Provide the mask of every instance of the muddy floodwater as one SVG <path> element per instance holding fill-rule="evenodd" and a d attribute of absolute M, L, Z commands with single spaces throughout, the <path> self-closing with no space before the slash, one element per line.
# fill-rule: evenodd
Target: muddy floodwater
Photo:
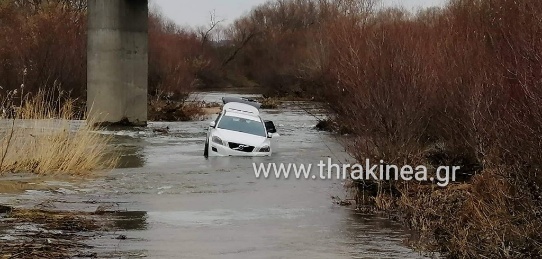
<path fill-rule="evenodd" d="M 12 185 L 8 192 L 0 195 L 0 204 L 19 206 L 46 206 L 54 209 L 93 211 L 100 209 L 125 211 L 115 223 L 121 231 L 113 234 L 93 237 L 87 242 L 99 258 L 135 258 L 139 257 L 158 258 L 424 258 L 404 244 L 411 235 L 399 225 L 381 217 L 361 214 L 350 208 L 336 205 L 331 197 L 338 196 L 344 199 L 346 192 L 341 180 L 256 179 L 252 163 L 316 163 L 331 156 L 334 161 L 352 161 L 332 135 L 312 129 L 321 113 L 312 103 L 284 103 L 278 110 L 264 110 L 262 117 L 274 121 L 281 136 L 272 140 L 278 145 L 271 158 L 204 158 L 203 149 L 208 121 L 159 123 L 151 123 L 147 129 L 104 131 L 99 133 L 114 135 L 114 146 L 122 155 L 119 168 L 85 181 L 64 178 L 36 179 L 25 176 L 14 176 L 10 178 Z M 219 101 L 223 93 L 201 93 L 200 97 L 207 101 Z M 152 130 L 169 127 L 168 133 Z M 115 239 L 119 234 L 126 238 Z M 0 234 L 6 237 L 0 228 Z"/>

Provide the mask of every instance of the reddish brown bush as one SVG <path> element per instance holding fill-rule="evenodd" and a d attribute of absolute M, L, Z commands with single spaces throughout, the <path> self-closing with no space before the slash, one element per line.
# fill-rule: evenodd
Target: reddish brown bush
<path fill-rule="evenodd" d="M 6 91 L 20 88 L 22 83 L 26 92 L 35 92 L 43 86 L 61 84 L 64 89 L 72 91 L 74 95 L 84 95 L 86 83 L 86 27 L 85 10 L 75 1 L 35 1 L 31 2 L 21 1 L 3 1 L 0 6 L 0 85 Z"/>
<path fill-rule="evenodd" d="M 281 95 L 294 94 L 301 95 L 314 87 L 313 83 L 319 83 L 319 76 L 313 76 L 313 69 L 317 69 L 316 57 L 312 56 L 312 50 L 320 45 L 318 39 L 314 37 L 328 20 L 333 18 L 336 11 L 325 5 L 319 5 L 318 1 L 306 0 L 282 1 L 269 2 L 256 8 L 248 15 L 237 20 L 229 32 L 228 36 L 235 47 L 231 52 L 237 54 L 234 60 L 232 55 L 228 55 L 226 59 L 230 73 L 240 74 L 262 87 L 268 95 Z"/>
<path fill-rule="evenodd" d="M 172 22 L 163 17 L 160 14 L 152 13 L 149 19 L 149 93 L 152 95 L 163 95 L 173 99 L 185 98 L 196 86 L 196 73 L 203 67 L 207 65 L 207 61 L 201 56 L 201 42 L 195 33 L 181 28 Z"/>
<path fill-rule="evenodd" d="M 401 195 L 391 194 L 381 187 L 375 204 L 383 209 L 398 210 L 408 224 L 423 231 L 433 239 L 439 250 L 453 257 L 497 256 L 502 257 L 530 257 L 542 253 L 541 217 L 542 205 L 540 165 L 542 142 L 542 118 L 540 108 L 542 93 L 540 62 L 542 25 L 539 18 L 542 14 L 542 3 L 499 0 L 479 1 L 454 1 L 442 10 L 432 9 L 413 16 L 400 10 L 388 9 L 371 14 L 359 13 L 334 20 L 328 27 L 326 42 L 330 50 L 329 75 L 335 83 L 326 86 L 326 97 L 339 123 L 346 125 L 353 131 L 355 140 L 350 149 L 358 159 L 374 158 L 397 164 L 462 165 L 465 173 L 474 174 L 473 178 L 466 176 L 467 184 L 440 190 L 401 183 L 392 184 Z"/>

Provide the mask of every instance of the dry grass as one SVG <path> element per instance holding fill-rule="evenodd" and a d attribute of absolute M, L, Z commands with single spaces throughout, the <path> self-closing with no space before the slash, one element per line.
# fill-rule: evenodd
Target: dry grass
<path fill-rule="evenodd" d="M 3 101 L 4 107 L 16 107 L 10 117 L 1 120 L 0 174 L 11 172 L 29 172 L 42 175 L 63 174 L 82 175 L 98 169 L 104 169 L 112 167 L 118 159 L 114 156 L 104 157 L 110 138 L 94 133 L 97 129 L 91 122 L 75 121 L 73 120 L 81 116 L 74 111 L 74 100 L 62 96 L 62 92 L 49 91 L 51 92 L 39 91 L 38 93 L 24 96 L 18 105 L 13 104 L 13 96 L 6 96 Z"/>
<path fill-rule="evenodd" d="M 409 227 L 420 231 L 422 238 L 414 245 L 422 250 L 438 251 L 451 258 L 481 258 L 489 256 L 497 258 L 531 258 L 536 257 L 542 253 L 541 236 L 540 231 L 542 224 L 535 209 L 525 197 L 519 197 L 514 190 L 514 186 L 496 172 L 485 172 L 477 176 L 469 183 L 452 185 L 446 189 L 436 188 L 427 185 L 399 186 L 402 196 L 394 198 L 387 194 L 383 193 L 378 194 L 376 200 L 388 200 L 390 204 L 386 207 L 382 207 L 382 203 L 376 202 L 376 206 L 383 210 L 397 212 L 400 219 Z"/>

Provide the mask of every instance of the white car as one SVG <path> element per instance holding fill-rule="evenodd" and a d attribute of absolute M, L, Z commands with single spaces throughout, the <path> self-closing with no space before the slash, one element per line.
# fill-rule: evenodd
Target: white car
<path fill-rule="evenodd" d="M 258 109 L 253 106 L 247 104 L 235 102 L 230 102 L 225 104 L 216 120 L 211 122 L 207 135 L 204 152 L 204 156 L 269 156 L 272 154 L 271 145 L 271 139 L 276 131 L 273 122 L 262 120 Z"/>

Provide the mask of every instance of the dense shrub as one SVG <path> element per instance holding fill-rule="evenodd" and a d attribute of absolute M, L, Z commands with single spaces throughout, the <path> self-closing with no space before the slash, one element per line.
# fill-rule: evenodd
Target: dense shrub
<path fill-rule="evenodd" d="M 40 88 L 46 85 L 56 85 L 61 84 L 63 88 L 72 92 L 74 96 L 85 94 L 86 78 L 86 17 L 84 5 L 80 5 L 82 1 L 0 1 L 0 84 L 5 92 L 17 89 L 24 83 L 24 90 L 28 92 L 36 92 Z"/>
<path fill-rule="evenodd" d="M 255 8 L 248 15 L 237 20 L 228 32 L 228 36 L 235 47 L 232 52 L 237 54 L 234 59 L 226 59 L 230 73 L 238 73 L 262 87 L 267 94 L 272 95 L 303 94 L 311 86 L 309 77 L 301 77 L 304 71 L 310 69 L 310 61 L 316 57 L 312 56 L 311 49 L 319 44 L 313 37 L 332 16 L 326 12 L 327 10 L 318 5 L 316 1 L 307 0 L 281 1 L 270 2 Z"/>
<path fill-rule="evenodd" d="M 364 19 L 365 14 L 337 19 L 329 25 L 327 43 L 331 51 L 329 62 L 329 74 L 336 83 L 327 85 L 326 97 L 339 123 L 346 125 L 356 132 L 351 150 L 358 159 L 375 158 L 398 164 L 461 165 L 464 169 L 464 183 L 439 190 L 422 185 L 394 183 L 392 189 L 399 191 L 399 195 L 380 188 L 374 204 L 385 210 L 398 210 L 409 225 L 424 232 L 440 250 L 453 257 L 497 256 L 502 257 L 528 257 L 542 254 L 541 216 L 542 206 L 540 164 L 542 157 L 542 118 L 540 108 L 542 93 L 541 55 L 542 3 L 530 1 L 485 0 L 481 1 L 452 1 L 444 9 L 430 9 L 414 15 L 395 9 L 381 10 Z"/>
<path fill-rule="evenodd" d="M 199 46 L 198 39 L 194 33 L 186 31 L 159 15 L 151 14 L 149 21 L 149 91 L 150 95 L 168 94 L 171 96 L 186 93 L 193 88 L 195 81 L 195 68 L 194 64 Z"/>

